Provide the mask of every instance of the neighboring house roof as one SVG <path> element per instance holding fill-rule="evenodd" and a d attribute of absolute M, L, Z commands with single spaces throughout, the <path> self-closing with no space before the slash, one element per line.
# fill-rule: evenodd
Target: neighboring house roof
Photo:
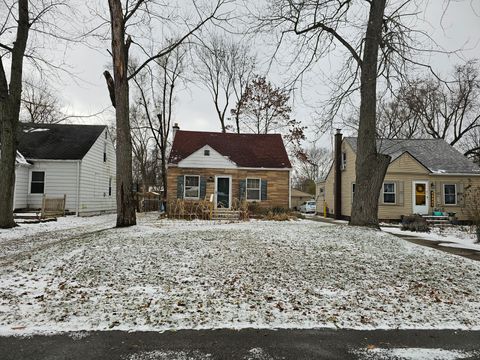
<path fill-rule="evenodd" d="M 297 189 L 292 189 L 291 192 L 291 197 L 309 197 L 313 198 L 314 196 L 314 195 L 301 191 Z"/>
<path fill-rule="evenodd" d="M 20 130 L 18 138 L 19 143 L 18 148 L 24 157 L 28 159 L 72 160 L 81 160 L 90 149 L 100 135 L 105 130 L 106 126 L 102 125 L 77 125 L 55 124 L 38 124 L 24 123 L 20 125 Z"/>
<path fill-rule="evenodd" d="M 269 168 L 292 168 L 280 134 L 247 134 L 204 132 L 177 130 L 172 146 L 169 158 L 169 164 L 177 164 L 204 146 L 208 145 L 240 167 Z"/>
<path fill-rule="evenodd" d="M 406 152 L 413 156 L 418 162 L 428 169 L 431 173 L 444 174 L 465 174 L 480 173 L 480 167 L 467 158 L 442 139 L 377 139 L 377 145 L 378 151 L 383 154 L 390 155 L 393 161 Z M 357 138 L 353 137 L 345 137 L 344 139 L 351 145 L 352 149 L 356 152 L 357 142 Z"/>

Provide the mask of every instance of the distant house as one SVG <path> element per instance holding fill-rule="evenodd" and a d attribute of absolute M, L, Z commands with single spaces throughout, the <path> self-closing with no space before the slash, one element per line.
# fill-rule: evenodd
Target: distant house
<path fill-rule="evenodd" d="M 432 214 L 433 211 L 450 212 L 456 213 L 459 219 L 465 219 L 465 213 L 461 211 L 464 203 L 463 193 L 467 184 L 480 185 L 480 168 L 474 163 L 465 157 L 442 139 L 420 139 L 394 140 L 378 139 L 377 144 L 379 152 L 390 155 L 391 159 L 379 197 L 379 219 L 399 219 L 402 215 L 417 214 Z M 341 142 L 341 154 L 337 157 L 341 159 L 339 164 L 340 194 L 335 194 L 335 162 L 332 166 L 325 180 L 319 183 L 317 190 L 317 212 L 323 212 L 323 206 L 327 205 L 329 215 L 337 214 L 347 218 L 350 216 L 355 188 L 355 169 L 357 138 L 349 137 L 342 139 L 341 134 L 337 134 L 337 141 Z M 340 199 L 340 209 L 336 209 L 336 196 Z"/>
<path fill-rule="evenodd" d="M 37 209 L 41 208 L 43 196 L 54 197 L 62 197 L 66 194 L 66 210 L 81 215 L 87 215 L 105 212 L 112 212 L 116 210 L 115 184 L 116 169 L 115 154 L 112 140 L 106 126 L 91 125 L 35 124 L 21 124 L 18 139 L 18 152 L 16 164 L 16 177 L 14 199 L 14 209 Z"/>
<path fill-rule="evenodd" d="M 174 128 L 174 138 L 168 164 L 168 176 L 167 201 L 171 202 L 176 199 L 195 201 L 212 197 L 215 207 L 230 208 L 235 200 L 252 202 L 256 202 L 262 207 L 290 207 L 290 179 L 291 165 L 280 134 L 267 134 L 263 135 L 188 131 L 182 131 Z"/>
<path fill-rule="evenodd" d="M 314 195 L 307 193 L 297 189 L 291 189 L 291 205 L 293 209 L 298 209 L 300 205 L 309 200 L 310 200 L 314 199 Z"/>

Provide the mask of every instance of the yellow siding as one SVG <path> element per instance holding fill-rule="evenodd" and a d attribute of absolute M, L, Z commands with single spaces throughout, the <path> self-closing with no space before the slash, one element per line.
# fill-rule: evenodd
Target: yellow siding
<path fill-rule="evenodd" d="M 456 176 L 432 174 L 415 159 L 410 154 L 405 153 L 391 163 L 387 170 L 385 178 L 386 183 L 390 181 L 396 183 L 396 204 L 383 204 L 383 192 L 379 198 L 379 219 L 390 220 L 399 219 L 403 215 L 409 215 L 413 213 L 413 181 L 427 181 L 429 185 L 429 195 L 428 199 L 429 207 L 429 214 L 435 209 L 444 212 L 455 212 L 460 220 L 466 220 L 466 215 L 461 205 L 462 199 L 462 191 L 467 185 L 480 186 L 480 176 Z M 349 144 L 344 141 L 342 145 L 342 151 L 346 152 L 347 161 L 345 170 L 342 173 L 342 215 L 349 217 L 351 214 L 352 196 L 352 185 L 355 181 L 355 162 L 356 156 Z M 333 166 L 324 183 L 320 184 L 324 186 L 324 199 L 329 209 L 329 214 L 334 214 L 334 168 Z M 443 197 L 443 184 L 457 184 L 457 205 L 445 205 Z M 319 200 L 317 210 L 319 213 L 323 213 L 323 206 Z"/>

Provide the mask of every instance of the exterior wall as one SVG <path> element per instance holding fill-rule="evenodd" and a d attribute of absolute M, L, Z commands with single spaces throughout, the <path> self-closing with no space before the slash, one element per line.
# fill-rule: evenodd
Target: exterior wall
<path fill-rule="evenodd" d="M 206 145 L 190 155 L 186 158 L 179 162 L 178 166 L 184 168 L 211 168 L 220 169 L 224 168 L 233 169 L 237 167 L 235 163 L 219 153 L 210 146 Z M 205 156 L 204 150 L 209 150 L 209 155 Z"/>
<path fill-rule="evenodd" d="M 312 195 L 310 196 L 292 196 L 291 203 L 292 208 L 297 208 L 306 201 L 314 199 L 314 196 Z"/>
<path fill-rule="evenodd" d="M 42 205 L 42 201 L 43 195 L 54 197 L 62 197 L 66 194 L 66 209 L 69 211 L 75 211 L 76 207 L 76 193 L 77 165 L 78 161 L 40 161 L 35 160 L 32 167 L 29 168 L 28 177 L 28 182 L 26 187 L 27 191 L 27 207 L 33 209 L 40 209 Z M 36 194 L 32 194 L 30 186 L 31 182 L 31 175 L 32 171 L 44 171 L 45 174 L 44 194 Z"/>
<path fill-rule="evenodd" d="M 193 168 L 174 167 L 170 166 L 168 169 L 167 182 L 167 201 L 170 202 L 177 198 L 177 177 L 181 175 L 198 175 L 202 177 L 214 179 L 216 175 L 231 175 L 232 179 L 232 199 L 240 199 L 240 181 L 248 178 L 260 178 L 267 181 L 267 200 L 263 200 L 258 202 L 261 207 L 278 207 L 289 208 L 289 171 L 285 170 L 259 170 L 237 169 Z M 215 193 L 215 182 L 207 180 L 206 187 L 206 198 L 209 199 L 211 195 Z"/>
<path fill-rule="evenodd" d="M 116 165 L 115 150 L 111 139 L 106 128 L 87 153 L 82 160 L 80 167 L 80 178 L 79 215 L 86 215 L 104 212 L 112 212 L 116 211 Z M 111 195 L 109 195 L 109 179 L 112 178 L 112 186 Z M 105 142 L 107 153 L 106 162 L 104 162 L 104 146 Z M 107 133 L 107 139 L 105 139 L 105 133 Z"/>
<path fill-rule="evenodd" d="M 427 195 L 427 201 L 429 205 L 429 213 L 435 210 L 445 212 L 455 212 L 459 220 L 466 220 L 466 215 L 463 209 L 463 200 L 462 195 L 467 185 L 480 186 L 480 177 L 464 175 L 444 175 L 432 174 L 409 154 L 405 153 L 389 165 L 385 178 L 385 182 L 394 182 L 396 187 L 396 204 L 383 204 L 383 194 L 379 194 L 379 219 L 386 220 L 398 220 L 403 215 L 409 215 L 413 213 L 413 182 L 423 180 L 428 182 L 429 191 Z M 342 173 L 342 216 L 351 216 L 352 194 L 352 185 L 355 181 L 355 154 L 347 143 L 343 141 L 342 150 L 346 152 L 347 160 L 345 169 Z M 333 166 L 325 181 L 319 185 L 324 187 L 324 195 L 317 194 L 319 200 L 324 199 L 327 205 L 329 215 L 334 213 L 334 174 Z M 444 205 L 443 184 L 456 184 L 457 194 L 457 205 Z M 317 201 L 317 212 L 322 213 L 323 209 L 321 201 Z"/>
<path fill-rule="evenodd" d="M 29 185 L 29 166 L 17 165 L 15 171 L 15 179 L 14 202 L 14 209 L 22 209 L 27 208 L 27 201 Z"/>

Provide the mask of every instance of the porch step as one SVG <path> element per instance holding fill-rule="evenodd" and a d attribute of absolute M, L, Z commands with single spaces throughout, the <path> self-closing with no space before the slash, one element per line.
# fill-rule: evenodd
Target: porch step
<path fill-rule="evenodd" d="M 449 220 L 449 217 L 447 216 L 426 215 L 425 215 L 421 215 L 426 221 L 429 225 L 433 226 L 446 227 L 452 226 L 452 225 Z"/>
<path fill-rule="evenodd" d="M 236 220 L 240 219 L 240 211 L 236 210 L 224 209 L 215 209 L 212 214 L 211 220 Z"/>

